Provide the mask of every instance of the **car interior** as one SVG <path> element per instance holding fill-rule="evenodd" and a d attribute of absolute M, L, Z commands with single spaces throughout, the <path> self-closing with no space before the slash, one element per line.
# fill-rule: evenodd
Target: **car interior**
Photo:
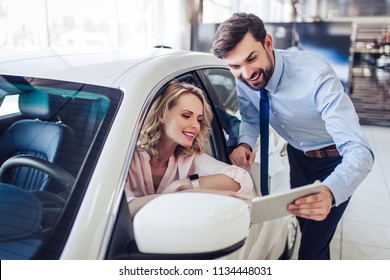
<path fill-rule="evenodd" d="M 14 111 L 0 114 L 0 187 L 1 197 L 0 254 L 0 259 L 8 259 L 31 258 L 44 241 L 56 231 L 63 231 L 76 213 L 89 178 L 91 169 L 98 155 L 113 114 L 109 110 L 112 103 L 117 105 L 121 97 L 117 92 L 109 98 L 96 87 L 76 84 L 53 81 L 1 75 L 0 84 L 1 109 L 15 107 Z M 67 207 L 71 202 L 73 207 Z M 14 104 L 7 101 L 12 99 Z"/>
<path fill-rule="evenodd" d="M 40 158 L 53 163 L 61 143 L 63 130 L 61 123 L 48 121 L 52 114 L 48 105 L 47 107 L 48 97 L 45 93 L 38 96 L 35 94 L 24 94 L 19 96 L 19 108 L 23 118 L 22 120 L 17 121 L 6 130 L 0 138 L 0 146 L 2 147 L 0 157 L 0 165 L 16 156 L 16 158 L 21 155 L 26 155 Z M 2 181 L 29 190 L 45 190 L 48 182 L 48 175 L 43 172 L 36 169 L 24 166 L 18 166 L 11 171 L 6 178 L 2 178 Z"/>

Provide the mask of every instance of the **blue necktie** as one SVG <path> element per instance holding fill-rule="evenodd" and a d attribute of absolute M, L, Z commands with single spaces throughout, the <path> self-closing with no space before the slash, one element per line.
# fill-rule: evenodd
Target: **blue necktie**
<path fill-rule="evenodd" d="M 261 163 L 260 176 L 261 192 L 262 196 L 268 195 L 268 161 L 269 139 L 269 101 L 268 92 L 265 88 L 260 91 L 260 148 L 261 152 L 260 157 Z"/>

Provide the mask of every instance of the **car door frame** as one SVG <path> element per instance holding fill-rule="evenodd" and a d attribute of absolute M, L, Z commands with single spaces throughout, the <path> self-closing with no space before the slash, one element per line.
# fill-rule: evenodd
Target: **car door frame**
<path fill-rule="evenodd" d="M 244 241 L 228 248 L 215 252 L 192 254 L 146 254 L 139 251 L 136 244 L 134 234 L 132 220 L 128 207 L 124 193 L 123 193 L 110 239 L 105 255 L 104 259 L 132 259 L 155 260 L 159 259 L 163 260 L 180 259 L 196 260 L 197 259 L 214 259 L 222 257 L 231 253 L 237 250 L 244 245 Z M 204 74 L 199 70 L 191 70 L 180 74 L 171 79 L 159 88 L 157 92 L 144 115 L 146 115 L 154 101 L 161 93 L 170 81 L 175 80 L 192 83 L 200 88 L 204 91 L 207 100 L 212 108 L 214 116 L 211 126 L 210 144 L 212 156 L 224 162 L 229 163 L 227 152 L 226 140 L 223 134 L 222 128 L 215 109 L 211 96 L 215 97 L 216 94 L 211 84 L 207 84 L 207 79 L 200 77 Z"/>

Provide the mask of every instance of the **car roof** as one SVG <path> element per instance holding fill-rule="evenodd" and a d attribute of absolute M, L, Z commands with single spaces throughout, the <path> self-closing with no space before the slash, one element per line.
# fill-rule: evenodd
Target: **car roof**
<path fill-rule="evenodd" d="M 135 80 L 140 69 L 144 69 L 143 76 L 148 70 L 151 76 L 162 76 L 186 69 L 195 69 L 207 67 L 217 67 L 226 66 L 223 62 L 210 54 L 197 52 L 160 48 L 127 51 L 119 50 L 78 52 L 72 51 L 56 51 L 50 48 L 41 48 L 24 51 L 10 51 L 0 52 L 0 74 L 24 76 L 29 77 L 62 80 L 119 88 L 121 83 L 128 75 L 133 75 Z"/>

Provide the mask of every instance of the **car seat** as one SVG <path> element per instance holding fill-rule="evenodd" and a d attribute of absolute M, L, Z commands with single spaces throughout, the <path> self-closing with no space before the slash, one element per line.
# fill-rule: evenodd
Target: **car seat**
<path fill-rule="evenodd" d="M 19 95 L 19 109 L 24 119 L 14 122 L 4 133 L 0 139 L 0 166 L 9 158 L 18 155 L 28 155 L 36 157 L 52 162 L 54 161 L 62 139 L 63 129 L 60 122 L 55 122 L 49 121 L 53 114 L 51 110 L 49 97 L 46 93 L 27 93 Z M 35 169 L 28 167 L 23 166 L 12 169 L 5 178 L 5 182 L 22 188 L 28 190 L 44 190 L 48 183 L 48 175 Z"/>

